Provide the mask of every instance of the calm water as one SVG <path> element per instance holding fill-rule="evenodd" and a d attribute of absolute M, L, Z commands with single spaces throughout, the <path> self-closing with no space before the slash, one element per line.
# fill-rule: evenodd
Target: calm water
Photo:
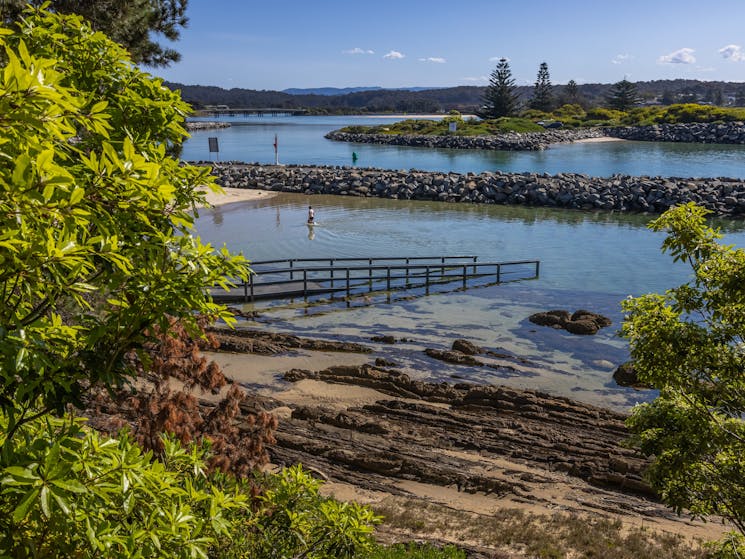
<path fill-rule="evenodd" d="M 610 377 L 614 367 L 628 358 L 627 344 L 616 336 L 622 318 L 618 302 L 626 296 L 659 291 L 686 281 L 689 270 L 659 252 L 662 235 L 646 230 L 647 216 L 512 207 L 283 194 L 269 200 L 233 204 L 201 212 L 196 231 L 206 240 L 242 252 L 253 260 L 301 257 L 339 257 L 424 256 L 474 253 L 482 261 L 541 259 L 541 275 L 538 280 L 416 297 L 404 293 L 353 302 L 306 306 L 303 301 L 281 305 L 257 305 L 264 322 L 277 328 L 311 336 L 353 340 L 371 345 L 370 336 L 387 334 L 410 340 L 405 344 L 375 346 L 410 375 L 427 380 L 452 380 L 453 375 L 475 382 L 504 383 L 520 387 L 535 388 L 621 409 L 651 395 L 617 387 Z M 488 349 L 506 351 L 531 360 L 532 366 L 520 374 L 504 374 L 490 369 L 456 367 L 432 361 L 421 352 L 425 346 L 445 348 L 462 336 Z M 556 308 L 572 310 L 583 308 L 606 314 L 614 323 L 595 336 L 583 337 L 533 325 L 526 320 L 531 313 Z M 721 220 L 727 242 L 745 246 L 745 223 Z M 309 200 L 313 204 L 319 224 L 311 232 L 304 223 Z"/>
<path fill-rule="evenodd" d="M 216 159 L 208 150 L 208 137 L 217 137 L 219 142 L 219 158 L 224 161 L 231 160 L 266 163 L 274 162 L 273 142 L 276 133 L 279 140 L 280 162 L 285 164 L 352 165 L 352 153 L 357 152 L 357 166 L 393 169 L 412 169 L 464 172 L 479 172 L 499 170 L 509 172 L 539 172 L 544 173 L 574 172 L 597 176 L 608 176 L 616 173 L 634 175 L 692 177 L 745 177 L 745 146 L 709 145 L 639 142 L 617 142 L 560 144 L 540 152 L 509 152 L 412 148 L 333 142 L 322 137 L 329 131 L 351 124 L 381 124 L 394 122 L 397 118 L 346 116 L 314 117 L 267 117 L 222 117 L 232 124 L 231 128 L 195 132 L 185 144 L 182 157 L 187 160 L 203 160 Z"/>
<path fill-rule="evenodd" d="M 201 212 L 196 231 L 206 240 L 242 252 L 252 260 L 307 257 L 367 257 L 475 254 L 482 261 L 541 259 L 541 277 L 536 280 L 425 296 L 412 292 L 312 305 L 302 301 L 257 304 L 261 322 L 286 332 L 368 343 L 415 378 L 438 381 L 456 378 L 539 389 L 606 406 L 625 408 L 652 395 L 617 387 L 611 377 L 613 369 L 628 358 L 627 344 L 616 336 L 622 319 L 619 301 L 630 295 L 661 291 L 688 280 L 690 271 L 659 252 L 662 235 L 647 230 L 648 216 L 528 208 L 282 194 L 269 200 L 234 204 Z M 578 172 L 590 175 L 711 176 L 745 177 L 745 147 L 629 142 L 562 144 L 542 152 L 496 152 L 461 150 L 436 150 L 330 142 L 322 137 L 326 132 L 350 124 L 379 124 L 394 121 L 390 118 L 348 117 L 237 117 L 229 129 L 195 132 L 184 146 L 184 160 L 209 160 L 207 137 L 218 137 L 221 159 L 272 163 L 275 133 L 279 139 L 280 162 L 288 164 L 351 165 L 353 151 L 359 155 L 358 166 L 467 172 L 498 170 L 518 172 Z M 449 348 L 454 338 L 466 338 L 486 348 L 514 354 L 530 361 L 520 373 L 450 366 L 430 359 L 423 354 L 424 347 Z M 614 324 L 594 336 L 583 337 L 531 324 L 526 318 L 532 313 L 557 308 L 572 310 L 584 308 L 610 316 Z M 745 231 L 743 222 L 720 221 L 729 243 L 745 246 Z M 389 346 L 372 344 L 370 336 L 389 335 L 409 341 Z M 305 224 L 307 205 L 312 202 L 319 223 L 311 232 Z"/>

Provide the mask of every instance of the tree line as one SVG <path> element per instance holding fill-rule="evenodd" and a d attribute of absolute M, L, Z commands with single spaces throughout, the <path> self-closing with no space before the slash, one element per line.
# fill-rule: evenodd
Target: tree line
<path fill-rule="evenodd" d="M 217 86 L 193 85 L 171 82 L 163 83 L 169 88 L 180 91 L 183 98 L 198 110 L 214 105 L 226 105 L 233 108 L 265 108 L 308 109 L 311 113 L 328 114 L 349 114 L 387 112 L 410 113 L 435 113 L 456 110 L 464 114 L 477 114 L 485 104 L 484 99 L 491 84 L 487 86 L 463 86 L 417 91 L 377 89 L 336 95 L 294 94 L 278 91 L 237 88 L 225 89 Z M 745 84 L 724 82 L 706 82 L 679 79 L 636 82 L 621 80 L 639 104 L 655 102 L 667 105 L 680 103 L 703 102 L 721 106 L 745 106 Z M 584 109 L 609 106 L 608 100 L 617 84 L 586 83 L 579 84 L 572 80 L 565 84 L 550 84 L 547 64 L 540 85 L 538 98 L 534 104 L 535 86 L 512 85 L 510 90 L 516 101 L 515 109 L 546 107 L 545 99 L 550 99 L 555 106 L 566 104 L 580 104 Z"/>
<path fill-rule="evenodd" d="M 537 111 L 548 113 L 562 105 L 571 104 L 588 106 L 588 100 L 583 96 L 577 83 L 571 79 L 559 94 L 551 83 L 547 62 L 542 62 L 539 67 L 536 80 L 527 102 L 521 103 L 520 96 L 507 59 L 502 57 L 490 75 L 489 84 L 481 97 L 482 104 L 476 112 L 479 117 L 486 119 L 516 116 L 523 107 Z M 625 78 L 609 87 L 603 98 L 604 105 L 611 109 L 627 111 L 642 102 L 637 86 Z"/>

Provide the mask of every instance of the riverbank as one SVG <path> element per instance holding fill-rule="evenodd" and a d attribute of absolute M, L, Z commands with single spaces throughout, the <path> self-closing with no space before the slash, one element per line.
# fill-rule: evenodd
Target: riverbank
<path fill-rule="evenodd" d="M 281 166 L 237 163 L 216 163 L 211 165 L 218 181 L 223 187 L 307 194 L 326 194 L 397 199 L 552 207 L 570 209 L 654 213 L 661 213 L 675 205 L 694 202 L 721 216 L 740 217 L 745 216 L 745 180 L 729 178 L 688 178 L 615 175 L 605 178 L 573 173 L 548 174 L 491 172 L 466 174 L 419 171 L 400 171 L 366 168 L 319 166 Z"/>
<path fill-rule="evenodd" d="M 519 522 L 529 534 L 528 526 L 547 526 L 559 518 L 579 520 L 589 532 L 599 522 L 618 523 L 616 529 L 624 533 L 643 527 L 647 538 L 657 533 L 674 534 L 688 542 L 698 538 L 716 538 L 725 528 L 675 515 L 660 503 L 641 477 L 647 461 L 622 444 L 627 434 L 623 414 L 534 391 L 462 383 L 429 383 L 414 381 L 371 353 L 334 351 L 332 344 L 313 351 L 311 342 L 299 337 L 242 330 L 218 333 L 223 352 L 209 354 L 232 380 L 250 389 L 249 410 L 268 410 L 280 418 L 275 444 L 269 449 L 273 463 L 282 466 L 299 462 L 326 482 L 323 490 L 337 498 L 370 504 L 390 517 L 383 529 L 398 539 L 436 539 L 487 550 L 481 557 L 525 557 L 504 552 L 510 545 L 495 543 L 487 524 L 496 518 Z M 587 556 L 580 549 L 575 556 Z M 562 539 L 557 527 L 556 541 Z"/>

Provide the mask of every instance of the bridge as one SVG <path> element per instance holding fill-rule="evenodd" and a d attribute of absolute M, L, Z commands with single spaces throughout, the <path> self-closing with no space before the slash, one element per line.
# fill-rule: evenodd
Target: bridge
<path fill-rule="evenodd" d="M 251 262 L 252 273 L 249 280 L 227 291 L 216 288 L 210 290 L 213 300 L 221 302 L 237 302 L 248 303 L 256 300 L 283 299 L 328 294 L 342 293 L 347 297 L 375 292 L 409 289 L 420 289 L 428 296 L 433 287 L 440 285 L 449 285 L 464 289 L 476 286 L 539 278 L 540 261 L 532 260 L 501 262 L 479 262 L 477 256 L 456 256 L 373 258 L 311 258 L 259 261 Z"/>
<path fill-rule="evenodd" d="M 304 109 L 272 108 L 231 108 L 223 105 L 206 108 L 199 111 L 202 115 L 214 117 L 227 116 L 238 116 L 236 115 L 249 116 L 297 116 L 306 114 L 308 111 Z"/>

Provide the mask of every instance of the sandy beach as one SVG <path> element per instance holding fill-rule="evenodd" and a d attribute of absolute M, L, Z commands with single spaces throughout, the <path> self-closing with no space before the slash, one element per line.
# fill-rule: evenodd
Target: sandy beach
<path fill-rule="evenodd" d="M 206 201 L 209 206 L 220 206 L 232 203 L 239 202 L 270 198 L 277 194 L 271 191 L 247 189 L 235 188 L 222 188 L 223 192 L 214 192 L 208 188 L 204 188 L 206 195 Z"/>
<path fill-rule="evenodd" d="M 594 138 L 587 138 L 576 140 L 572 143 L 593 143 L 614 142 L 621 142 L 628 141 L 621 138 L 618 138 L 606 136 Z"/>

